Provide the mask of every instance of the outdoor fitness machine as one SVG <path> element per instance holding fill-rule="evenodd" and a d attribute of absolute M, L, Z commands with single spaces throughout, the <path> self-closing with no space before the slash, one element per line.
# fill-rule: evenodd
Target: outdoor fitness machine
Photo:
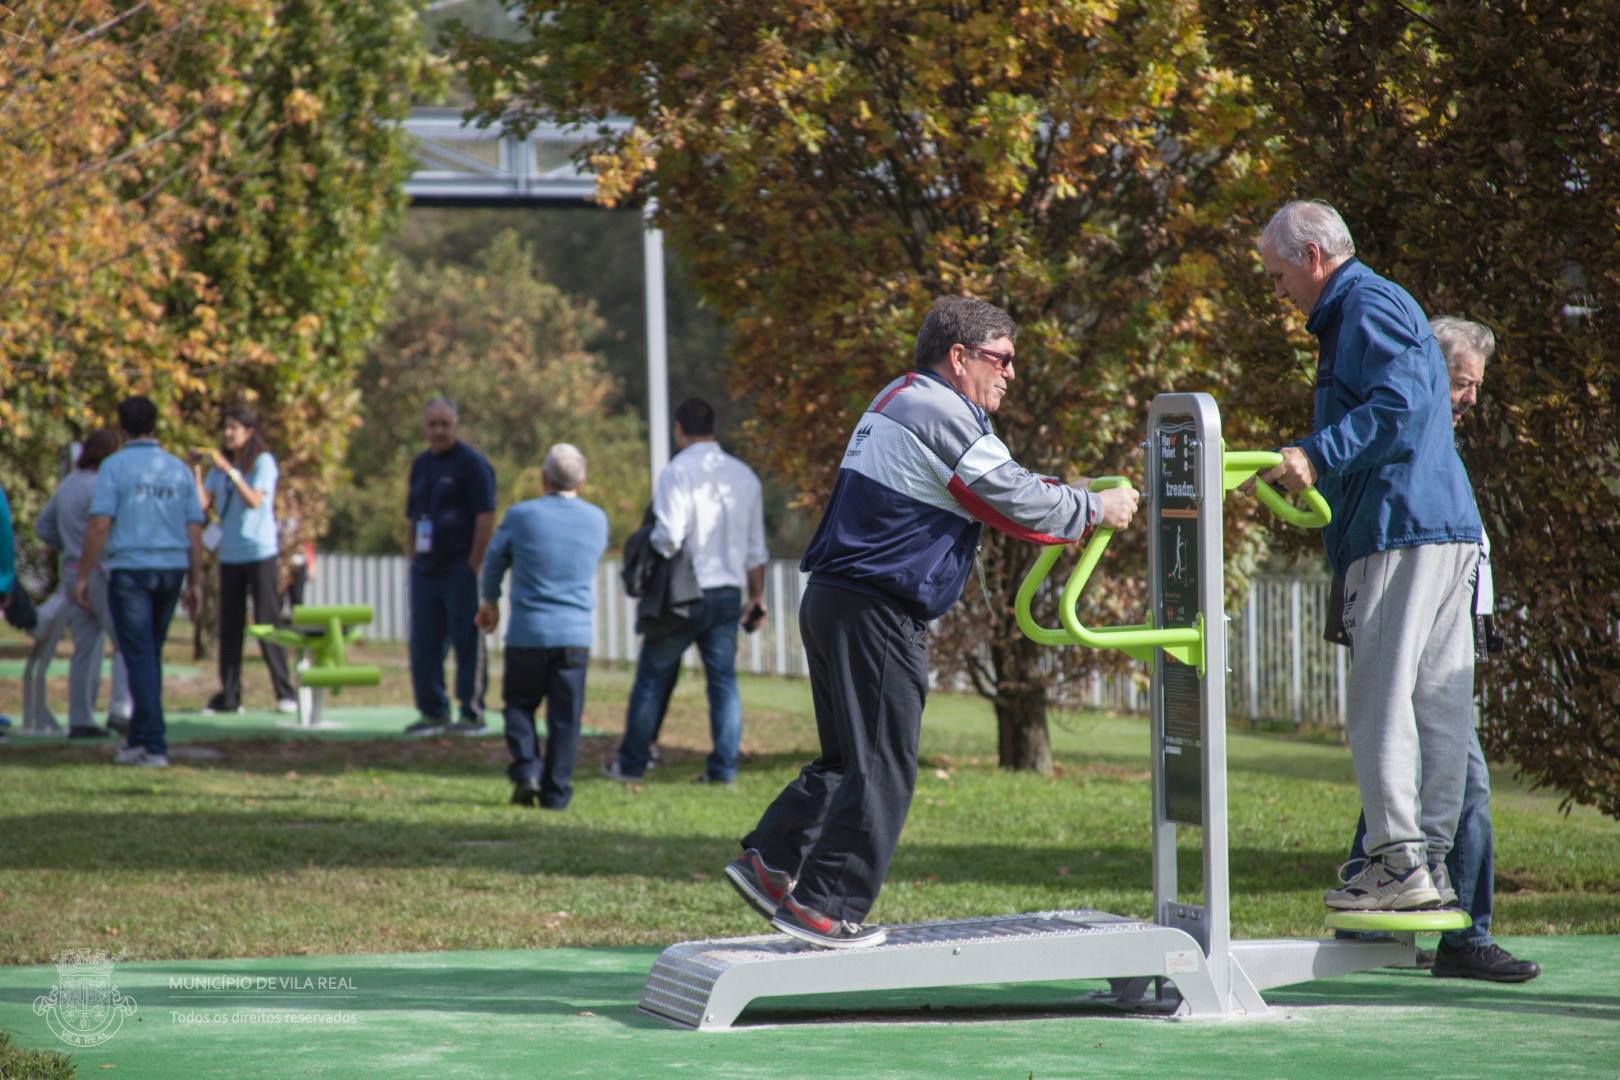
<path fill-rule="evenodd" d="M 298 606 L 293 608 L 290 624 L 285 628 L 260 623 L 249 627 L 249 633 L 265 641 L 298 651 L 298 727 L 318 728 L 326 726 L 322 721 L 324 690 L 331 689 L 335 693 L 348 686 L 376 686 L 380 680 L 380 669 L 374 666 L 351 665 L 346 662 L 344 647 L 360 639 L 362 627 L 372 621 L 373 613 L 370 605 Z"/>
<path fill-rule="evenodd" d="M 750 1002 L 764 997 L 987 984 L 1106 979 L 1110 987 L 1088 1001 L 1162 1015 L 1207 1017 L 1266 1016 L 1262 990 L 1415 960 L 1414 931 L 1465 927 L 1469 918 L 1456 910 L 1409 913 L 1335 913 L 1327 921 L 1338 928 L 1390 931 L 1395 937 L 1380 941 L 1294 940 L 1232 941 L 1229 916 L 1225 712 L 1227 657 L 1224 609 L 1223 506 L 1224 494 L 1282 459 L 1276 452 L 1225 452 L 1217 407 L 1210 395 L 1178 393 L 1155 397 L 1148 416 L 1146 498 L 1150 608 L 1145 624 L 1090 629 L 1080 622 L 1077 603 L 1113 532 L 1096 529 L 1061 592 L 1059 629 L 1039 626 L 1029 608 L 1066 546 L 1051 546 L 1040 555 L 1016 596 L 1017 619 L 1024 633 L 1042 645 L 1116 648 L 1153 666 L 1151 706 L 1153 918 L 1147 921 L 1091 910 L 1055 911 L 893 926 L 884 945 L 858 950 L 822 950 L 779 934 L 683 943 L 665 949 L 650 974 L 639 1006 L 645 1011 L 698 1030 L 728 1028 Z M 1177 884 L 1176 829 L 1202 830 L 1203 892 L 1200 905 L 1182 900 Z M 1263 504 L 1294 525 L 1319 528 L 1331 519 L 1327 504 L 1314 489 L 1302 493 L 1309 507 L 1302 510 L 1263 481 L 1254 488 Z M 1125 478 L 1100 479 L 1093 488 L 1124 485 Z"/>

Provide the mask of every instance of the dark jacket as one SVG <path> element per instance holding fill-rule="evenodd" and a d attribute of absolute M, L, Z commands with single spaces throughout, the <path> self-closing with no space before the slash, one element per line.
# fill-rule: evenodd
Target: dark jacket
<path fill-rule="evenodd" d="M 1307 324 L 1321 345 L 1316 378 L 1313 434 L 1298 444 L 1318 471 L 1317 487 L 1333 509 L 1332 523 L 1322 530 L 1324 546 L 1335 574 L 1343 576 L 1353 562 L 1376 552 L 1426 544 L 1481 541 L 1482 529 L 1467 473 L 1454 445 L 1447 370 L 1424 313 L 1406 291 L 1352 258 L 1329 278 Z"/>
<path fill-rule="evenodd" d="M 654 549 L 650 538 L 656 521 L 649 506 L 642 525 L 626 539 L 623 549 L 622 579 L 627 595 L 638 599 L 636 629 L 637 633 L 655 637 L 665 636 L 678 628 L 680 623 L 690 618 L 695 607 L 703 598 L 689 554 L 684 547 L 667 559 Z"/>

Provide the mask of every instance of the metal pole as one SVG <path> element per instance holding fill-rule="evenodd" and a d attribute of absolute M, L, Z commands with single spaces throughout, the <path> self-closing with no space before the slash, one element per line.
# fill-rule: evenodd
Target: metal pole
<path fill-rule="evenodd" d="M 644 216 L 644 258 L 650 470 L 651 485 L 669 460 L 670 433 L 665 305 L 665 265 L 662 232 L 652 224 L 657 207 L 655 201 L 649 201 Z"/>

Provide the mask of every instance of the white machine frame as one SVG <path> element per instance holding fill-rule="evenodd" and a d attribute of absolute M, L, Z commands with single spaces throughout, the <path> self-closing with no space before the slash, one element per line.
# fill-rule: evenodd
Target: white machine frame
<path fill-rule="evenodd" d="M 1223 584 L 1223 447 L 1218 408 L 1207 393 L 1169 393 L 1154 398 L 1148 417 L 1147 521 L 1149 532 L 1150 607 L 1157 625 L 1165 594 L 1159 432 L 1168 424 L 1190 439 L 1196 490 L 1177 516 L 1196 523 L 1198 611 L 1203 614 L 1205 671 L 1199 682 L 1199 768 L 1201 825 L 1179 824 L 1169 816 L 1170 778 L 1167 760 L 1186 749 L 1186 739 L 1166 740 L 1165 665 L 1178 663 L 1156 648 L 1151 702 L 1153 920 L 1149 922 L 1092 910 L 1055 911 L 893 926 L 884 945 L 856 950 L 823 950 L 778 934 L 681 943 L 664 950 L 650 971 L 640 1009 L 685 1027 L 704 1030 L 728 1029 L 749 1004 L 761 998 L 989 984 L 1107 979 L 1109 990 L 1080 1000 L 1172 1017 L 1265 1017 L 1264 990 L 1384 966 L 1414 964 L 1414 934 L 1402 931 L 1383 941 L 1278 939 L 1231 941 L 1228 863 L 1225 685 L 1227 666 Z M 1176 857 L 1177 827 L 1202 827 L 1203 902 L 1187 903 L 1179 896 Z"/>

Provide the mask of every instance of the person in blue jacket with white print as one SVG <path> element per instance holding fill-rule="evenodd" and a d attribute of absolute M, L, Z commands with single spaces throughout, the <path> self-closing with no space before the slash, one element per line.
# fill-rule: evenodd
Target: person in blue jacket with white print
<path fill-rule="evenodd" d="M 1483 531 L 1466 470 L 1455 448 L 1447 367 L 1424 312 L 1407 292 L 1356 260 L 1353 240 L 1339 213 L 1322 201 L 1294 201 L 1277 211 L 1260 236 L 1260 257 L 1277 293 L 1308 316 L 1307 329 L 1319 339 L 1312 435 L 1282 450 L 1283 462 L 1262 477 L 1294 492 L 1314 484 L 1332 507 L 1332 523 L 1322 531 L 1327 558 L 1345 582 L 1343 620 L 1350 642 L 1346 727 L 1367 824 L 1365 866 L 1323 897 L 1328 907 L 1341 910 L 1418 910 L 1456 901 L 1445 868 L 1461 809 L 1473 710 L 1472 584 Z"/>

